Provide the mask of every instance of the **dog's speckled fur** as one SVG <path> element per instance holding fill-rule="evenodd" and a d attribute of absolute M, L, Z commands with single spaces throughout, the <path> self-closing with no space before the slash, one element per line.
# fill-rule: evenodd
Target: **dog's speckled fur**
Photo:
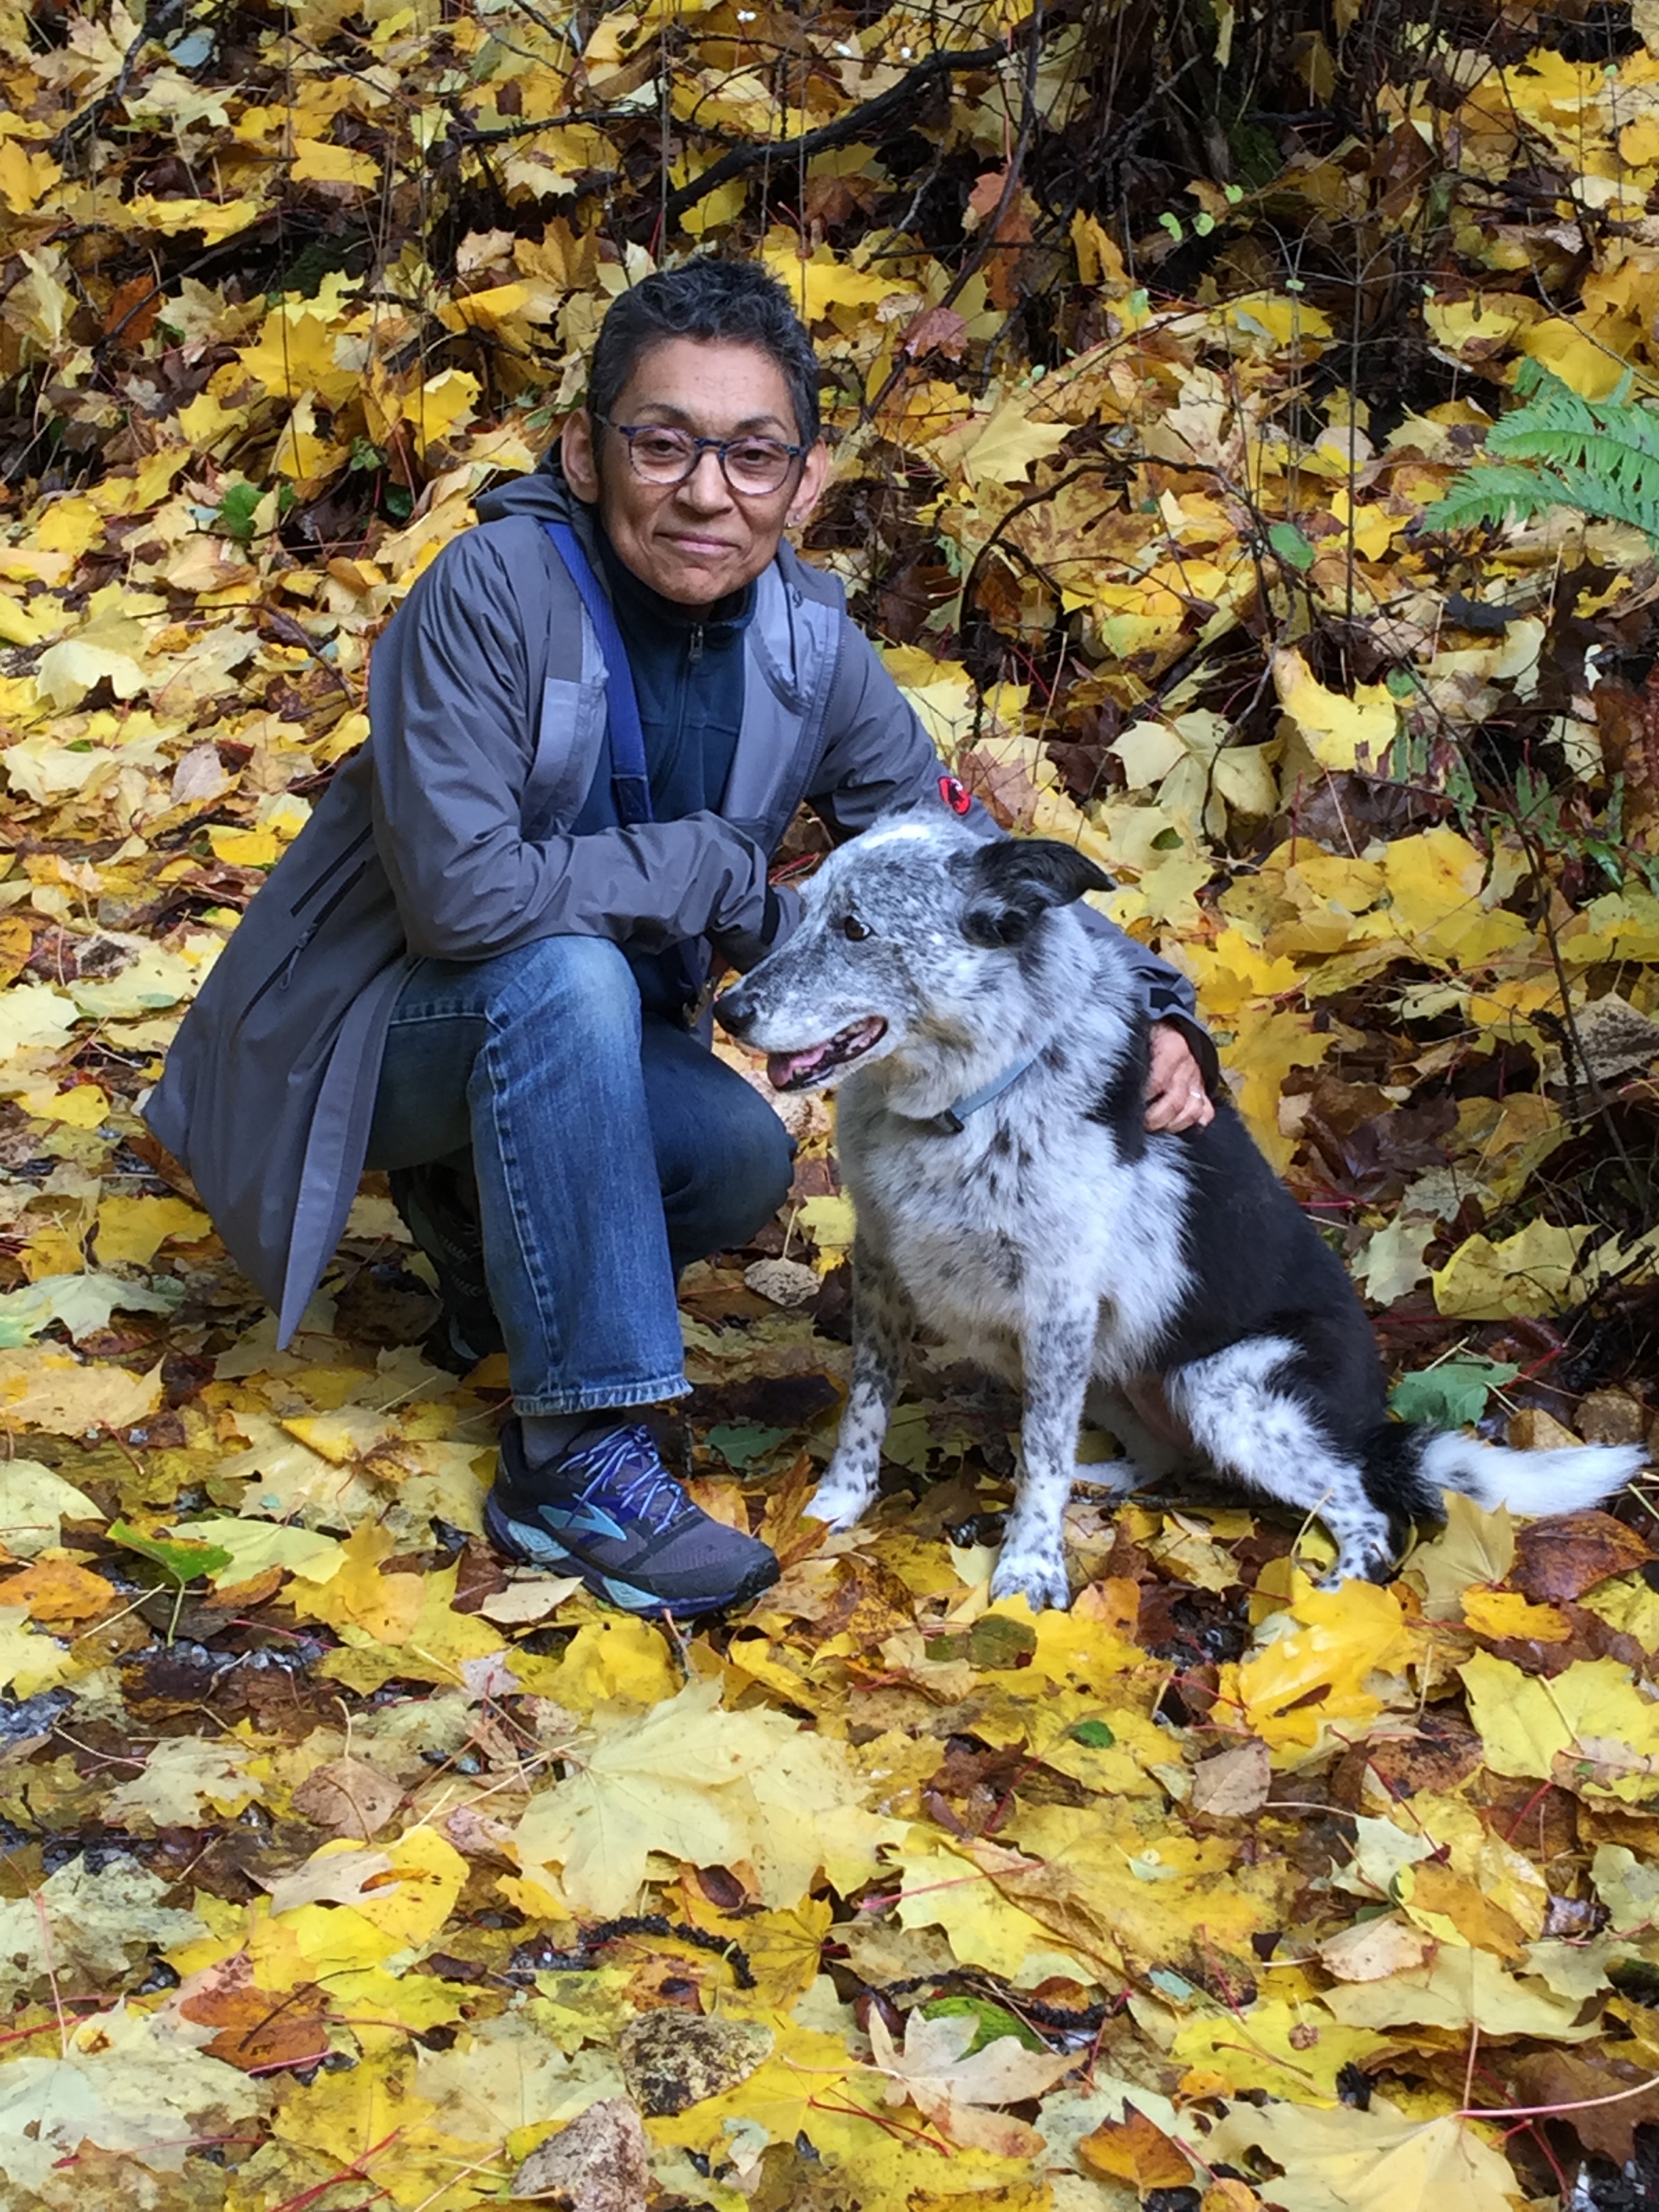
<path fill-rule="evenodd" d="M 1225 1099 L 1207 1129 L 1150 1136 L 1144 1125 L 1148 1036 L 1119 946 L 1085 925 L 1071 903 L 1106 878 L 1069 848 L 1039 840 L 985 842 L 945 811 L 896 817 L 831 855 L 809 888 L 805 922 L 716 1009 L 732 1034 L 775 1054 L 799 1054 L 876 1016 L 887 1025 L 840 1082 L 838 1152 L 856 1208 L 853 1384 L 837 1445 L 812 1510 L 839 1528 L 854 1523 L 875 1496 L 884 1437 L 915 1329 L 934 1330 L 1024 1392 L 1022 1474 L 992 1590 L 999 1597 L 1024 1593 L 1035 1608 L 1068 1602 L 1062 1528 L 1084 1414 L 1115 1433 L 1131 1457 L 1086 1474 L 1127 1490 L 1191 1461 L 1321 1517 L 1340 1547 L 1333 1577 L 1386 1574 L 1412 1520 L 1439 1512 L 1442 1486 L 1531 1512 L 1570 1510 L 1606 1496 L 1644 1460 L 1639 1449 L 1516 1454 L 1390 1422 L 1375 1340 L 1345 1271 L 1273 1176 Z M 1033 1065 L 957 1130 L 941 1115 L 1029 1055 Z M 836 1079 L 832 1066 L 795 1086 Z"/>

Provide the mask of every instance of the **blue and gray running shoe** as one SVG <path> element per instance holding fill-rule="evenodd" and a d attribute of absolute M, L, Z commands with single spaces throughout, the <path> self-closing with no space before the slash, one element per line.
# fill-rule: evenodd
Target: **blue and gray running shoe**
<path fill-rule="evenodd" d="M 748 1601 L 778 1579 L 779 1564 L 769 1547 L 715 1520 L 691 1502 L 664 1466 L 655 1437 L 642 1423 L 618 1426 L 546 1467 L 532 1469 L 526 1462 L 520 1422 L 512 1418 L 501 1428 L 500 1468 L 484 1508 L 485 1529 L 496 1548 L 510 1558 L 558 1573 L 577 1573 L 592 1593 L 630 1613 L 690 1618 Z"/>

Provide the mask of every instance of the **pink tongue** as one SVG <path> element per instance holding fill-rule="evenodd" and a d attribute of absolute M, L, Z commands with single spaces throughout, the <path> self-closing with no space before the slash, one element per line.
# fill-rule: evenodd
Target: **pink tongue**
<path fill-rule="evenodd" d="M 768 1078 L 775 1089 L 785 1090 L 796 1079 L 811 1074 L 823 1061 L 829 1049 L 826 1045 L 792 1054 L 775 1053 L 768 1056 Z"/>

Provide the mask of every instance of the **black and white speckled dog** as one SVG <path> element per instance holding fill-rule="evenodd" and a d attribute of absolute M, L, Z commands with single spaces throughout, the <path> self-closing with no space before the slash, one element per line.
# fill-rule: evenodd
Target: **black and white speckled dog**
<path fill-rule="evenodd" d="M 1193 1462 L 1322 1518 L 1340 1547 L 1332 1578 L 1386 1575 L 1413 1521 L 1441 1515 L 1443 1488 L 1529 1513 L 1578 1508 L 1611 1493 L 1645 1458 L 1640 1449 L 1592 1448 L 1522 1454 L 1390 1420 L 1376 1342 L 1351 1281 L 1223 1100 L 1208 1127 L 1157 1136 L 1143 1127 L 1149 1036 L 1116 943 L 1085 927 L 1074 902 L 1109 880 L 1068 846 L 1042 840 L 984 841 L 948 813 L 912 812 L 878 825 L 830 857 L 807 890 L 807 919 L 716 1008 L 729 1032 L 767 1052 L 774 1085 L 799 1091 L 840 1082 L 838 1152 L 855 1207 L 854 1378 L 836 1449 L 811 1509 L 839 1528 L 855 1523 L 876 1494 L 882 1443 L 914 1329 L 933 1329 L 1024 1392 L 1023 1470 L 992 1590 L 1043 1607 L 1068 1602 L 1061 1531 L 1084 1419 L 1109 1429 L 1131 1456 L 1083 1473 L 1125 1492 Z"/>

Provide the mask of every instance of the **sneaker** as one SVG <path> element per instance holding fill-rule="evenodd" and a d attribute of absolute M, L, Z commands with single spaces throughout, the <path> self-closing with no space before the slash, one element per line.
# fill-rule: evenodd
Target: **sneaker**
<path fill-rule="evenodd" d="M 393 1200 L 418 1248 L 429 1258 L 437 1277 L 444 1338 L 463 1372 L 506 1345 L 486 1285 L 475 1185 L 446 1162 L 393 1171 L 389 1179 Z"/>
<path fill-rule="evenodd" d="M 632 1613 L 694 1617 L 749 1601 L 778 1580 L 780 1565 L 769 1547 L 713 1518 L 691 1502 L 665 1468 L 652 1430 L 639 1422 L 613 1429 L 545 1468 L 532 1470 L 526 1462 L 521 1425 L 513 1418 L 501 1428 L 500 1470 L 484 1507 L 485 1529 L 497 1549 L 510 1558 L 559 1573 L 576 1573 L 593 1594 Z"/>

